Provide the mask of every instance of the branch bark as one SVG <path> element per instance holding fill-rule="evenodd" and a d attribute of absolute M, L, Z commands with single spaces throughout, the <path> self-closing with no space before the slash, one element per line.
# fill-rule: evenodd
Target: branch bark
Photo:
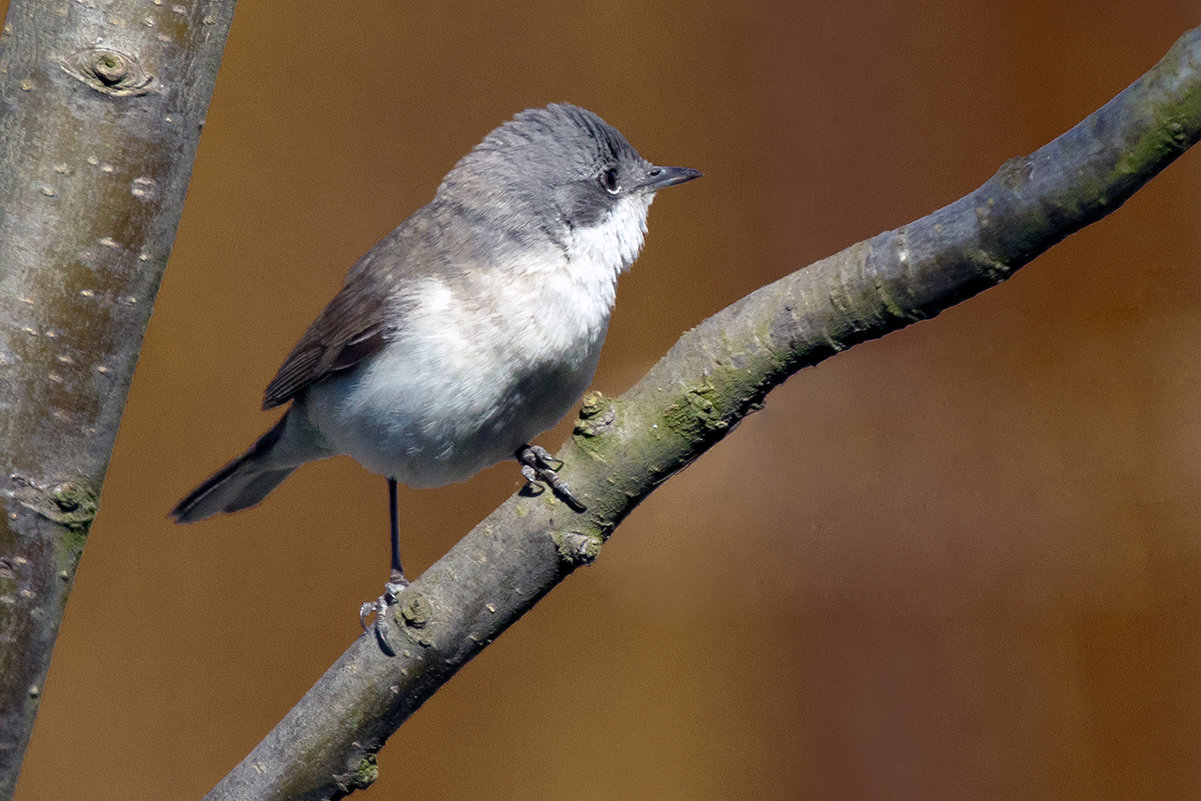
<path fill-rule="evenodd" d="M 149 315 L 176 232 L 200 133 L 235 6 L 234 0 L 212 0 L 184 5 L 123 1 L 66 3 L 12 0 L 0 39 L 0 462 L 0 778 L 0 800 L 11 797 L 33 725 L 50 656 L 99 496 Z"/>
<path fill-rule="evenodd" d="M 750 294 L 686 334 L 645 377 L 620 399 L 586 396 L 574 438 L 562 449 L 563 476 L 589 508 L 579 516 L 548 496 L 514 496 L 487 518 L 404 592 L 388 625 L 398 656 L 386 657 L 371 636 L 360 637 L 274 729 L 208 796 L 209 800 L 338 798 L 372 783 L 376 775 L 376 754 L 390 734 L 453 674 L 579 565 L 590 563 L 616 527 L 640 500 L 727 434 L 747 414 L 760 407 L 767 392 L 795 372 L 852 346 L 927 318 L 1002 281 L 1063 238 L 1113 211 L 1201 137 L 1201 28 L 1186 33 L 1152 70 L 1070 131 L 1027 157 L 1010 160 L 977 191 L 907 226 L 875 236 Z"/>

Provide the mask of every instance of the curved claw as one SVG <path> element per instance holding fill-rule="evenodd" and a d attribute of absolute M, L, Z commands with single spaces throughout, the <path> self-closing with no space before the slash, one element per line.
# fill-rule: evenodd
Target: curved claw
<path fill-rule="evenodd" d="M 378 607 L 382 598 L 376 601 L 365 602 L 361 605 L 360 612 L 360 621 L 363 632 L 368 632 L 368 622 L 372 613 L 380 614 L 383 611 Z"/>
<path fill-rule="evenodd" d="M 398 654 L 389 641 L 387 635 L 387 629 L 385 620 L 385 616 L 381 614 L 376 617 L 374 629 L 377 642 L 385 655 L 389 657 L 394 657 Z"/>

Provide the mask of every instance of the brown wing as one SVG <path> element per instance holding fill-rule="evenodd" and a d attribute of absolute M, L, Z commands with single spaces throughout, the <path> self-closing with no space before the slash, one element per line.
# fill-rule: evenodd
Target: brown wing
<path fill-rule="evenodd" d="M 385 319 L 385 305 L 392 287 L 390 270 L 381 275 L 368 264 L 361 263 L 349 274 L 346 284 L 319 315 L 284 362 L 266 389 L 262 408 L 267 409 L 283 404 L 307 387 L 332 373 L 352 366 L 382 347 L 391 327 Z"/>

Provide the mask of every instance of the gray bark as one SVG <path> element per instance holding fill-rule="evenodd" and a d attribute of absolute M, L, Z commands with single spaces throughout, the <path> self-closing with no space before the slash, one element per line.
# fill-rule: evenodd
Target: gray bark
<path fill-rule="evenodd" d="M 199 137 L 235 5 L 233 0 L 155 4 L 133 0 L 82 3 L 12 0 L 0 42 L 0 799 L 10 799 L 32 728 L 56 635 L 98 502 L 124 404 L 156 292 L 173 243 Z"/>
<path fill-rule="evenodd" d="M 768 391 L 793 373 L 852 346 L 920 321 L 996 284 L 1065 237 L 1109 214 L 1201 137 L 1201 27 L 1184 35 L 1158 65 L 1096 113 L 1030 156 L 1010 160 L 977 191 L 909 225 L 876 236 L 754 292 L 687 333 L 645 378 L 619 399 L 587 396 L 574 437 L 562 450 L 563 476 L 589 510 L 577 515 L 548 495 L 514 497 L 499 508 L 405 591 L 387 625 L 397 656 L 388 658 L 370 634 L 359 638 L 262 742 L 206 797 L 211 801 L 338 798 L 372 783 L 377 773 L 376 754 L 390 734 L 442 684 L 577 567 L 593 560 L 609 535 L 639 501 L 732 430 L 742 417 L 760 407 Z"/>

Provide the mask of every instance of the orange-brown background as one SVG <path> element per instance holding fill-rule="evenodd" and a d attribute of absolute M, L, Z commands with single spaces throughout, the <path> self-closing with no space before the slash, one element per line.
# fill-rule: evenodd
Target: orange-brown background
<path fill-rule="evenodd" d="M 596 799 L 1038 799 L 1195 798 L 1201 795 L 1201 286 L 1201 154 L 1190 153 L 1110 218 L 1069 240 L 1006 284 L 939 317 L 800 373 L 727 440 L 639 507 L 593 566 L 570 579 L 429 702 L 380 753 L 381 779 L 365 798 Z M 304 468 L 258 509 L 181 530 L 164 517 L 178 496 L 250 442 L 274 417 L 257 411 L 263 385 L 359 254 L 432 194 L 441 175 L 491 128 L 522 108 L 565 98 L 601 113 L 651 159 L 703 168 L 705 179 L 659 197 L 644 256 L 626 278 L 594 387 L 620 394 L 687 328 L 760 284 L 868 236 L 914 219 L 978 186 L 1008 157 L 1029 152 L 1077 122 L 1150 67 L 1197 18 L 1195 2 L 962 2 L 484 4 L 292 2 L 240 3 L 203 137 L 176 246 L 159 297 L 91 539 L 66 616 L 17 799 L 187 799 L 201 796 L 254 745 L 357 633 L 358 603 L 378 594 L 386 565 L 384 482 L 343 459 Z M 520 485 L 511 463 L 457 487 L 402 494 L 405 556 L 416 573 Z"/>

